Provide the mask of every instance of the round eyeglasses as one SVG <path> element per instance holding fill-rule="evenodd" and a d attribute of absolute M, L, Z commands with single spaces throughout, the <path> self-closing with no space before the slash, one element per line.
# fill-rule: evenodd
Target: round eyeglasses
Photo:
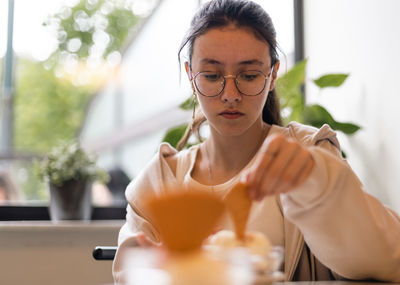
<path fill-rule="evenodd" d="M 208 97 L 214 97 L 220 95 L 223 91 L 225 87 L 226 83 L 226 79 L 233 78 L 238 91 L 243 95 L 248 96 L 256 96 L 262 93 L 265 88 L 267 81 L 273 73 L 273 66 L 270 73 L 267 77 L 263 72 L 256 70 L 248 70 L 240 72 L 236 75 L 223 75 L 222 73 L 213 71 L 202 71 L 197 73 L 192 79 L 197 90 L 201 95 Z"/>

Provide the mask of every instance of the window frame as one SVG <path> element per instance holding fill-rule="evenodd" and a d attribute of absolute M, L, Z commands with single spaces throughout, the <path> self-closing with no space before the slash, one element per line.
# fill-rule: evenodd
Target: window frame
<path fill-rule="evenodd" d="M 47 205 L 0 205 L 0 221 L 45 221 L 50 220 L 49 211 Z M 121 220 L 125 219 L 126 215 L 126 207 L 122 206 L 93 206 L 92 211 L 91 220 Z"/>

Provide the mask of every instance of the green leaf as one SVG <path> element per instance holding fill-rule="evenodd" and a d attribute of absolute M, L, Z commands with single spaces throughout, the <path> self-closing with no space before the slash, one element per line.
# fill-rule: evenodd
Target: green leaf
<path fill-rule="evenodd" d="M 306 124 L 309 124 L 318 128 L 320 128 L 324 123 L 328 124 L 332 126 L 332 125 L 335 121 L 329 112 L 323 107 L 319 105 L 309 105 L 305 107 L 303 114 L 303 119 Z"/>
<path fill-rule="evenodd" d="M 187 110 L 188 111 L 193 109 L 195 102 L 194 103 L 194 98 L 195 97 L 191 96 L 189 98 L 184 101 L 184 102 L 179 105 L 179 109 L 180 108 L 184 110 Z M 197 106 L 197 103 L 196 104 Z"/>
<path fill-rule="evenodd" d="M 353 134 L 359 130 L 361 129 L 361 127 L 355 124 L 351 123 L 344 123 L 336 122 L 335 127 L 335 129 L 339 130 L 346 134 Z"/>
<path fill-rule="evenodd" d="M 287 116 L 285 116 L 285 122 L 293 121 L 297 121 L 301 122 L 302 117 L 301 114 L 304 108 L 304 101 L 301 90 L 301 87 L 304 82 L 305 78 L 305 69 L 307 61 L 303 60 L 295 65 L 294 67 L 285 74 L 279 77 L 277 80 L 276 88 L 282 109 L 290 110 L 290 114 Z"/>
<path fill-rule="evenodd" d="M 281 76 L 277 79 L 277 83 L 276 88 L 278 93 L 280 97 L 287 99 L 291 98 L 294 90 L 300 90 L 301 85 L 304 83 L 305 75 L 305 69 L 307 61 L 305 60 L 299 62 L 291 69 L 285 74 Z"/>
<path fill-rule="evenodd" d="M 330 74 L 324 75 L 312 81 L 317 85 L 317 86 L 321 88 L 332 87 L 338 87 L 342 85 L 349 75 L 350 74 L 337 73 L 339 74 Z"/>
<path fill-rule="evenodd" d="M 169 129 L 167 131 L 163 139 L 162 140 L 163 142 L 167 142 L 172 145 L 170 146 L 176 147 L 179 141 L 183 136 L 185 132 L 188 125 L 186 124 L 181 124 L 183 125 L 176 126 Z"/>
<path fill-rule="evenodd" d="M 314 105 L 306 106 L 303 113 L 303 117 L 304 123 L 309 124 L 318 128 L 320 128 L 323 124 L 327 124 L 331 126 L 335 130 L 341 131 L 346 134 L 352 134 L 358 131 L 361 127 L 352 123 L 344 122 L 337 122 L 327 110 L 323 107 L 317 104 Z"/>

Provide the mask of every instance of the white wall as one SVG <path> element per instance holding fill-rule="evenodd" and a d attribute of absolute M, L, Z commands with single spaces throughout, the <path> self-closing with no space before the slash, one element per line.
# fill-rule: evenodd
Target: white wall
<path fill-rule="evenodd" d="M 305 0 L 305 52 L 308 59 L 307 79 L 315 78 L 325 73 L 340 72 L 350 73 L 350 76 L 343 86 L 337 89 L 333 88 L 321 92 L 309 81 L 307 85 L 307 95 L 310 101 L 317 101 L 323 105 L 339 120 L 355 122 L 363 127 L 362 131 L 350 138 L 340 136 L 342 145 L 348 155 L 348 161 L 359 176 L 367 191 L 378 197 L 381 201 L 400 212 L 400 161 L 398 151 L 400 143 L 400 90 L 400 19 L 398 15 L 400 10 L 400 1 L 394 0 Z"/>

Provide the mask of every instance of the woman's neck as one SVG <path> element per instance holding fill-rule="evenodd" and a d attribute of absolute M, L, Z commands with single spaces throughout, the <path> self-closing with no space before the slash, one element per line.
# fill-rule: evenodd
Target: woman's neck
<path fill-rule="evenodd" d="M 213 184 L 219 184 L 226 181 L 241 171 L 252 159 L 262 144 L 271 126 L 262 122 L 256 122 L 254 125 L 241 135 L 228 137 L 222 136 L 212 129 L 210 137 L 206 141 L 204 146 L 203 159 L 205 158 L 210 165 L 212 174 Z"/>

